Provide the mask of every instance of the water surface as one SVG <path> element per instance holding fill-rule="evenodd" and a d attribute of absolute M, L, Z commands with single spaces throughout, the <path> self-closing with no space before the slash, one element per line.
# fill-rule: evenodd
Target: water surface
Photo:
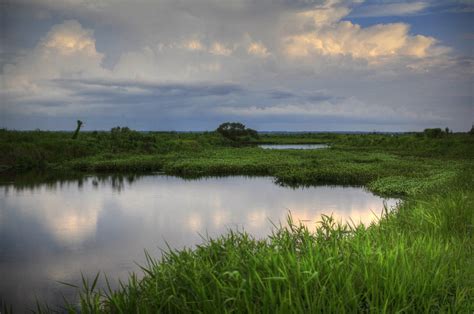
<path fill-rule="evenodd" d="M 106 273 L 116 286 L 116 278 L 126 279 L 129 272 L 138 271 L 138 266 L 133 262 L 144 263 L 144 248 L 157 257 L 166 242 L 173 248 L 191 247 L 203 241 L 200 235 L 218 236 L 231 228 L 244 229 L 256 237 L 263 238 L 271 232 L 270 220 L 276 223 L 283 221 L 290 209 L 295 221 L 301 221 L 312 228 L 322 213 L 335 215 L 338 219 L 350 219 L 367 223 L 374 219 L 373 212 L 379 214 L 383 207 L 384 200 L 360 188 L 325 186 L 293 189 L 277 186 L 269 177 L 229 177 L 188 180 L 160 175 L 91 177 L 25 185 L 12 184 L 0 186 L 0 298 L 11 304 L 20 312 L 34 304 L 35 297 L 56 304 L 62 294 L 71 299 L 74 291 L 56 282 L 60 281 L 79 284 L 81 272 L 92 278 L 99 270 Z M 394 205 L 396 200 L 387 200 L 388 207 Z"/>
<path fill-rule="evenodd" d="M 264 149 L 276 149 L 278 150 L 289 149 L 307 150 L 322 149 L 330 147 L 326 144 L 263 144 L 258 146 Z"/>

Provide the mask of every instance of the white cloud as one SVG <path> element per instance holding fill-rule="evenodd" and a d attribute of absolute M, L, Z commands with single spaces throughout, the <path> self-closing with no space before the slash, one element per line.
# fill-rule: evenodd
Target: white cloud
<path fill-rule="evenodd" d="M 93 31 L 82 27 L 76 20 L 67 20 L 60 24 L 53 26 L 49 32 L 44 36 L 32 50 L 21 55 L 4 66 L 0 78 L 3 87 L 0 92 L 0 96 L 4 101 L 3 108 L 11 112 L 22 114 L 63 115 L 73 114 L 79 112 L 89 112 L 98 106 L 94 103 L 84 101 L 82 96 L 76 91 L 72 91 L 64 88 L 58 83 L 62 80 L 95 77 L 110 77 L 110 71 L 102 67 L 104 55 L 97 51 Z"/>
<path fill-rule="evenodd" d="M 51 80 L 63 78 L 72 78 L 103 75 L 107 72 L 101 65 L 104 56 L 96 50 L 95 41 L 92 30 L 84 29 L 76 20 L 68 20 L 61 24 L 53 26 L 44 38 L 42 38 L 34 49 L 24 55 L 19 57 L 12 63 L 5 65 L 3 69 L 3 78 L 6 84 L 7 89 L 15 91 L 21 90 L 36 93 L 40 93 L 43 86 L 38 85 L 47 80 Z"/>
<path fill-rule="evenodd" d="M 76 57 L 83 55 L 89 58 L 96 59 L 100 62 L 102 56 L 96 51 L 95 42 L 92 31 L 84 29 L 82 27 L 77 21 L 69 20 L 60 25 L 54 26 L 40 45 L 44 48 L 45 52 L 54 54 L 56 50 L 56 55 L 65 56 L 69 56 L 73 55 Z"/>
<path fill-rule="evenodd" d="M 419 13 L 426 9 L 430 5 L 426 2 L 410 2 L 408 3 L 393 3 L 375 4 L 363 6 L 357 8 L 350 17 L 372 17 L 395 16 L 399 16 L 410 15 L 414 14 Z"/>
<path fill-rule="evenodd" d="M 293 58 L 308 57 L 320 55 L 329 56 L 349 56 L 357 58 L 370 60 L 372 64 L 378 64 L 382 61 L 404 57 L 422 58 L 448 51 L 446 49 L 435 49 L 437 42 L 435 38 L 421 35 L 409 35 L 409 25 L 402 23 L 378 24 L 368 27 L 362 27 L 349 21 L 340 21 L 350 11 L 336 7 L 326 7 L 297 14 L 301 24 L 308 23 L 308 19 L 312 20 L 311 30 L 297 33 L 287 36 L 283 43 L 284 51 L 288 56 Z"/>
<path fill-rule="evenodd" d="M 334 6 L 335 7 L 328 6 L 318 7 L 315 9 L 305 11 L 297 14 L 297 19 L 304 21 L 311 21 L 314 25 L 319 26 L 330 25 L 335 23 L 339 21 L 350 13 L 350 9 L 346 7 Z"/>

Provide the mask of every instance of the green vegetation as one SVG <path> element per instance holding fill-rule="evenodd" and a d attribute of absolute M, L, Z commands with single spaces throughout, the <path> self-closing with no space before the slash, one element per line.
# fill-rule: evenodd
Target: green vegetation
<path fill-rule="evenodd" d="M 154 132 L 137 132 L 125 127 L 117 127 L 108 132 L 81 132 L 80 138 L 73 140 L 68 132 L 20 132 L 0 130 L 0 148 L 3 153 L 0 157 L 0 169 L 17 173 L 33 170 L 50 170 L 89 172 L 136 172 L 161 171 L 168 174 L 193 177 L 216 175 L 273 175 L 278 183 L 288 185 L 338 184 L 355 185 L 364 185 L 377 194 L 402 196 L 413 195 L 443 184 L 453 177 L 467 164 L 471 164 L 474 156 L 474 138 L 466 134 L 450 134 L 446 136 L 432 138 L 424 133 L 408 134 L 376 134 L 354 135 L 326 133 L 320 134 L 262 134 L 258 139 L 252 138 L 242 143 L 225 137 L 216 132 L 198 133 Z M 330 149 L 314 150 L 264 150 L 257 147 L 257 143 L 330 143 Z"/>
<path fill-rule="evenodd" d="M 427 137 L 434 138 L 439 138 L 443 136 L 444 135 L 449 134 L 449 128 L 444 134 L 443 131 L 439 128 L 433 128 L 429 129 L 425 129 L 424 132 L 424 133 Z"/>
<path fill-rule="evenodd" d="M 316 232 L 311 234 L 305 227 L 290 222 L 290 227 L 278 226 L 267 240 L 256 240 L 246 233 L 232 232 L 207 242 L 193 250 L 168 251 L 160 261 L 149 256 L 142 280 L 132 275 L 129 281 L 116 291 L 99 291 L 85 281 L 81 291 L 81 305 L 68 307 L 70 311 L 119 313 L 190 312 L 331 312 L 454 312 L 471 313 L 474 309 L 474 238 L 474 137 L 468 134 L 429 131 L 407 134 L 265 134 L 236 141 L 216 132 L 200 133 L 138 132 L 125 128 L 115 128 L 108 132 L 84 132 L 74 141 L 67 132 L 28 132 L 0 131 L 1 167 L 7 173 L 43 169 L 67 172 L 125 172 L 156 171 L 183 176 L 235 175 L 273 175 L 278 183 L 288 185 L 338 184 L 361 185 L 380 195 L 401 196 L 405 200 L 396 210 L 385 213 L 379 222 L 369 227 L 338 225 L 329 217 L 323 217 Z M 256 147 L 260 143 L 329 143 L 331 148 L 318 150 L 264 150 Z"/>

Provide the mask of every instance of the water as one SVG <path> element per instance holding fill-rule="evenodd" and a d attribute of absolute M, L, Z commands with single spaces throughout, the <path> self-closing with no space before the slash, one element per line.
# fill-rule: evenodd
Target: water
<path fill-rule="evenodd" d="M 105 272 L 116 286 L 118 278 L 126 279 L 129 272 L 138 271 L 138 266 L 133 262 L 144 263 L 144 248 L 156 257 L 160 255 L 159 247 L 165 248 L 165 241 L 174 248 L 190 247 L 203 241 L 201 235 L 217 236 L 230 228 L 243 228 L 258 238 L 265 237 L 271 230 L 270 220 L 276 223 L 284 220 L 290 209 L 295 221 L 300 220 L 312 228 L 322 213 L 333 214 L 339 219 L 351 219 L 367 223 L 374 219 L 373 212 L 380 214 L 384 200 L 360 188 L 325 186 L 293 189 L 277 186 L 269 177 L 235 177 L 209 178 L 192 181 L 160 175 L 142 176 L 93 176 L 80 179 L 55 181 L 37 184 L 0 186 L 0 299 L 14 305 L 14 310 L 21 312 L 34 304 L 35 297 L 54 304 L 61 300 L 61 293 L 71 299 L 75 290 L 59 284 L 58 281 L 80 284 L 80 272 L 92 278 L 99 270 Z M 390 199 L 386 203 L 392 207 L 396 200 Z"/>
<path fill-rule="evenodd" d="M 279 150 L 286 149 L 292 149 L 307 150 L 322 149 L 330 147 L 326 144 L 264 144 L 258 146 L 264 149 L 275 149 Z"/>

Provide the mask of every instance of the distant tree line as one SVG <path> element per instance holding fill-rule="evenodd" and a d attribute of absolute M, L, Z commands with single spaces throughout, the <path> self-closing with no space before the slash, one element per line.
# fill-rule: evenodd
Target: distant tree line
<path fill-rule="evenodd" d="M 259 133 L 255 130 L 247 127 L 243 124 L 239 122 L 226 122 L 219 125 L 219 126 L 215 131 L 225 138 L 235 142 L 247 142 L 259 138 Z M 451 134 L 454 132 L 447 127 L 443 130 L 440 128 L 425 128 L 422 134 L 429 138 L 440 138 L 446 135 Z M 126 135 L 130 138 L 136 137 L 140 135 L 139 133 L 126 127 L 113 127 L 110 132 L 114 137 Z M 80 130 L 83 124 L 82 120 L 77 120 L 77 125 L 71 139 L 77 139 Z M 474 124 L 468 132 L 470 135 L 474 135 Z"/>

